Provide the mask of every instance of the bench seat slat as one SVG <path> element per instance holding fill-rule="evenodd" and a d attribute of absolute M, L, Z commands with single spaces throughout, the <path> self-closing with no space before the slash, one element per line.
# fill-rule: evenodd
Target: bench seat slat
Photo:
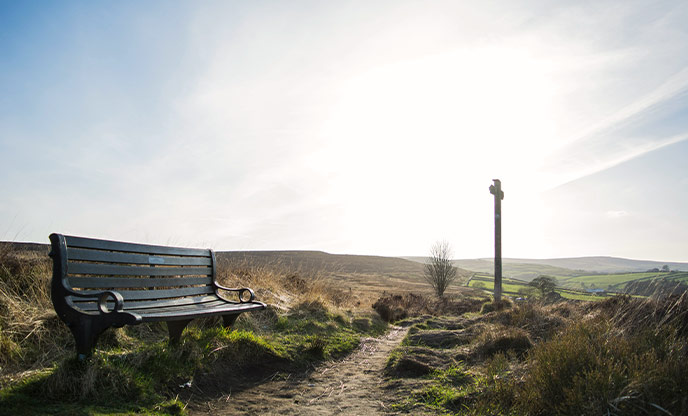
<path fill-rule="evenodd" d="M 117 290 L 123 297 L 125 301 L 130 300 L 150 300 L 174 298 L 180 297 L 214 293 L 214 287 L 210 285 L 206 286 L 198 287 L 190 287 L 174 289 L 152 290 Z M 92 294 L 99 293 L 99 291 L 93 291 L 85 290 L 79 292 L 85 294 Z"/>
<path fill-rule="evenodd" d="M 159 309 L 162 310 L 174 308 L 175 309 L 183 309 L 188 308 L 193 309 L 211 307 L 228 303 L 225 301 L 216 297 L 211 297 L 207 296 L 202 298 L 204 302 L 193 302 L 149 301 L 142 301 L 134 302 L 130 301 L 125 303 L 124 311 L 137 311 L 137 313 L 144 313 L 140 311 Z M 84 311 L 97 311 L 98 309 L 96 302 L 83 302 L 75 304 Z M 110 310 L 115 307 L 113 302 L 107 302 L 107 305 Z"/>
<path fill-rule="evenodd" d="M 144 316 L 155 314 L 159 314 L 171 312 L 198 311 L 208 309 L 215 309 L 229 306 L 231 309 L 234 304 L 219 300 L 199 305 L 198 304 L 175 306 L 152 308 L 132 309 L 128 311 L 140 314 Z"/>
<path fill-rule="evenodd" d="M 174 287 L 182 286 L 205 285 L 211 284 L 211 278 L 207 276 L 202 277 L 194 277 L 170 278 L 126 277 L 69 277 L 68 282 L 74 288 L 86 289 L 87 288 L 110 288 L 118 290 L 126 288 Z"/>
<path fill-rule="evenodd" d="M 141 309 L 158 307 L 162 305 L 165 306 L 184 305 L 193 304 L 203 304 L 217 300 L 219 298 L 214 294 L 210 295 L 204 295 L 190 296 L 182 298 L 155 300 L 129 300 L 124 304 L 124 309 Z M 85 310 L 97 310 L 97 306 L 95 300 L 82 301 L 79 299 L 73 299 L 74 304 Z M 109 308 L 114 307 L 114 303 L 110 301 L 107 302 Z"/>
<path fill-rule="evenodd" d="M 151 245 L 139 244 L 105 240 L 86 238 L 71 236 L 64 236 L 66 244 L 68 249 L 75 248 L 86 248 L 104 250 L 139 253 L 166 255 L 203 256 L 208 256 L 209 250 L 200 249 L 184 248 Z"/>
<path fill-rule="evenodd" d="M 187 318 L 206 317 L 220 315 L 225 315 L 229 312 L 238 313 L 244 312 L 250 310 L 257 310 L 265 308 L 262 303 L 254 302 L 256 303 L 247 303 L 239 304 L 227 303 L 223 305 L 211 308 L 199 307 L 200 308 L 178 310 L 170 309 L 163 311 L 158 311 L 150 312 L 146 310 L 140 311 L 134 310 L 131 312 L 140 313 L 144 321 L 152 322 Z"/>
<path fill-rule="evenodd" d="M 218 315 L 222 315 L 233 312 L 238 313 L 250 310 L 264 309 L 264 305 L 258 302 L 248 303 L 232 303 L 226 302 L 218 303 L 214 302 L 209 304 L 175 306 L 164 308 L 125 309 L 125 312 L 129 312 L 139 314 L 142 318 L 144 322 L 150 322 L 180 319 L 187 317 L 191 318 L 200 317 L 205 317 Z M 85 312 L 91 315 L 100 315 L 96 309 L 88 308 L 82 308 Z"/>
<path fill-rule="evenodd" d="M 75 263 L 70 262 L 67 269 L 69 275 L 77 274 L 81 274 L 131 276 L 173 276 L 196 275 L 212 275 L 212 268 L 208 267 L 157 267 L 135 266 L 125 266 L 105 264 Z"/>
<path fill-rule="evenodd" d="M 153 256 L 149 254 L 138 254 L 87 249 L 71 248 L 68 253 L 68 260 L 96 261 L 106 263 L 147 264 L 156 264 L 190 266 L 210 266 L 212 261 L 210 256 L 202 257 L 197 257 L 179 256 L 175 257 L 167 256 Z"/>

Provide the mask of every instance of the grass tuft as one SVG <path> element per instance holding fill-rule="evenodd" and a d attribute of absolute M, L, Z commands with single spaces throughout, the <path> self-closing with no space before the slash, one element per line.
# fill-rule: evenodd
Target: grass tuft
<path fill-rule="evenodd" d="M 511 301 L 507 299 L 503 299 L 499 302 L 493 301 L 483 303 L 480 308 L 480 314 L 485 314 L 497 311 L 501 311 L 505 309 L 510 309 L 513 305 Z"/>
<path fill-rule="evenodd" d="M 529 337 L 527 332 L 519 328 L 497 325 L 499 326 L 490 326 L 484 327 L 480 334 L 476 337 L 475 346 L 472 352 L 478 357 L 484 359 L 493 356 L 498 353 L 511 353 L 521 357 L 534 345 Z"/>
<path fill-rule="evenodd" d="M 544 414 L 552 412 L 564 415 L 583 414 L 598 414 L 602 411 L 612 414 L 656 414 L 659 406 L 673 414 L 685 414 L 688 410 L 688 403 L 682 399 L 688 395 L 688 352 L 685 335 L 681 334 L 680 326 L 668 325 L 632 329 L 619 326 L 615 319 L 603 315 L 577 324 L 569 328 L 560 336 L 534 348 L 530 358 L 530 368 L 519 391 L 518 409 L 529 414 Z"/>
<path fill-rule="evenodd" d="M 403 346 L 395 350 L 388 364 L 388 374 L 417 387 L 414 393 L 397 404 L 397 410 L 412 411 L 419 405 L 440 413 L 471 415 L 498 414 L 531 415 L 688 415 L 688 334 L 686 330 L 688 307 L 685 296 L 666 297 L 659 299 L 641 299 L 625 296 L 594 303 L 559 303 L 551 305 L 525 303 L 503 310 L 452 321 L 442 318 L 429 318 L 412 326 L 409 337 L 421 338 L 439 331 L 457 331 L 474 337 L 469 347 L 459 345 L 449 350 L 438 344 L 435 348 L 412 346 Z M 434 356 L 446 361 L 452 357 L 470 364 L 469 377 L 453 380 L 442 373 L 438 362 L 423 358 Z M 400 369 L 414 368 L 414 372 L 401 372 Z M 424 374 L 428 381 L 419 383 Z"/>
<path fill-rule="evenodd" d="M 441 298 L 432 298 L 419 294 L 408 293 L 406 294 L 393 294 L 380 297 L 373 305 L 373 309 L 379 314 L 381 318 L 387 322 L 395 322 L 411 317 L 415 317 L 425 315 L 451 315 L 458 316 L 468 312 L 477 312 L 484 300 L 461 296 L 456 298 L 445 297 Z"/>

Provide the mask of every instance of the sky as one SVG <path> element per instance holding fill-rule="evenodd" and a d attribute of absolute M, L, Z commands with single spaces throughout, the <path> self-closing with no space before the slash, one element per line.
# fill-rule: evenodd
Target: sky
<path fill-rule="evenodd" d="M 541 258 L 599 255 L 663 261 L 688 261 L 688 3 L 679 1 L 373 1 L 222 1 L 0 2 L 0 240 L 47 243 L 50 232 L 126 241 L 232 250 L 319 250 L 335 253 L 395 256 L 426 255 L 435 241 L 448 241 L 456 259 L 493 256 L 494 200 L 488 189 L 495 177 L 501 179 L 505 197 L 502 202 L 503 256 Z"/>

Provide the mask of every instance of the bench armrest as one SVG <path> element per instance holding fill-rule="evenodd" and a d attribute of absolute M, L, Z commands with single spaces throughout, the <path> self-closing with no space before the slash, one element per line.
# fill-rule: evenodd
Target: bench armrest
<path fill-rule="evenodd" d="M 249 303 L 251 302 L 255 299 L 255 295 L 252 289 L 248 288 L 228 288 L 215 283 L 217 289 L 222 289 L 222 290 L 238 292 L 238 296 L 240 304 L 241 303 Z M 244 296 L 245 292 L 249 294 L 249 298 L 248 300 L 244 300 Z"/>
<path fill-rule="evenodd" d="M 122 295 L 116 291 L 108 290 L 102 292 L 94 293 L 83 293 L 69 289 L 65 288 L 63 289 L 71 296 L 87 298 L 98 297 L 98 308 L 101 314 L 106 314 L 116 312 L 123 312 L 123 302 L 124 300 Z M 107 307 L 107 301 L 109 297 L 113 297 L 115 304 L 114 310 L 109 310 Z"/>

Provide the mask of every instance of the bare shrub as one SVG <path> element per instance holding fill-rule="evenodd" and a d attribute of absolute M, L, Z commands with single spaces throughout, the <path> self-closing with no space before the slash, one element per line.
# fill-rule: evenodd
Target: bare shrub
<path fill-rule="evenodd" d="M 429 283 L 438 297 L 442 297 L 444 293 L 451 283 L 455 281 L 457 277 L 457 269 L 453 264 L 451 260 L 451 249 L 449 245 L 446 241 L 434 243 L 431 249 L 429 261 L 425 264 L 424 275 L 425 280 Z"/>

